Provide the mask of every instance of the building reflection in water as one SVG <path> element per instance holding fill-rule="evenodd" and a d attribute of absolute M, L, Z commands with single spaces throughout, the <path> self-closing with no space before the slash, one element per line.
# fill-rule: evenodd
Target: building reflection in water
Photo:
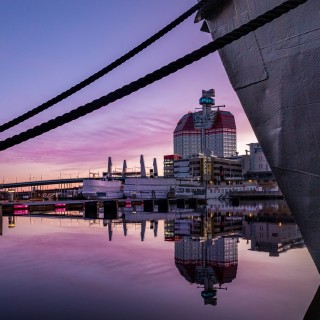
<path fill-rule="evenodd" d="M 127 236 L 127 231 L 128 231 L 127 227 L 127 223 L 125 217 L 125 215 L 122 215 L 122 219 L 123 229 L 124 236 Z"/>
<path fill-rule="evenodd" d="M 295 248 L 305 246 L 299 230 L 285 203 L 277 202 L 246 206 L 233 207 L 227 204 L 217 203 L 208 206 L 205 213 L 200 217 L 193 217 L 189 219 L 178 219 L 165 222 L 165 241 L 175 241 L 175 264 L 182 276 L 191 283 L 201 285 L 204 289 L 201 293 L 205 304 L 217 305 L 217 290 L 222 288 L 236 278 L 238 262 L 238 246 L 239 238 L 246 238 L 248 245 L 251 241 L 251 250 L 269 252 L 269 256 L 277 256 L 282 252 Z"/>
<path fill-rule="evenodd" d="M 150 229 L 153 229 L 154 231 L 154 237 L 157 237 L 158 231 L 158 221 L 156 220 L 151 220 L 150 223 Z"/>
<path fill-rule="evenodd" d="M 109 241 L 113 240 L 112 239 L 113 232 L 112 227 L 112 220 L 106 220 L 105 225 L 106 225 L 108 229 L 108 233 Z"/>
<path fill-rule="evenodd" d="M 183 239 L 175 243 L 175 264 L 181 274 L 188 282 L 197 284 L 203 286 L 204 289 L 201 293 L 205 304 L 217 305 L 217 289 L 226 289 L 222 285 L 231 282 L 236 278 L 238 262 L 238 255 L 237 238 L 221 237 L 204 240 L 200 238 L 196 239 L 186 236 Z"/>
<path fill-rule="evenodd" d="M 177 219 L 174 223 L 174 236 L 175 244 L 174 250 L 175 260 L 175 264 L 181 274 L 188 282 L 200 285 L 203 289 L 201 295 L 205 304 L 217 305 L 217 289 L 228 289 L 222 285 L 232 282 L 236 278 L 238 262 L 238 238 L 234 236 L 226 234 L 212 238 L 212 234 L 214 229 L 214 214 L 209 219 L 204 218 L 206 217 L 187 219 Z M 167 223 L 167 228 L 173 226 Z M 170 234 L 167 229 L 166 234 Z"/>
<path fill-rule="evenodd" d="M 163 221 L 164 241 L 171 241 L 174 248 L 175 265 L 178 270 L 177 277 L 181 276 L 190 283 L 194 284 L 193 288 L 199 292 L 205 305 L 217 305 L 220 293 L 221 300 L 222 290 L 230 289 L 230 284 L 236 278 L 238 269 L 238 243 L 240 238 L 247 241 L 249 250 L 268 252 L 271 257 L 278 256 L 283 252 L 304 245 L 301 235 L 286 205 L 280 203 L 264 203 L 260 202 L 256 204 L 233 206 L 225 202 L 211 203 L 204 211 L 183 214 L 164 213 L 163 215 L 146 213 L 137 211 L 127 212 L 117 219 L 105 219 L 101 218 L 93 219 L 81 218 L 77 212 L 56 211 L 56 221 L 76 222 L 72 227 L 85 226 L 100 227 L 100 223 L 108 235 L 109 241 L 113 241 L 113 235 L 118 235 L 122 233 L 125 237 L 133 231 L 139 241 L 145 241 L 146 228 L 151 228 L 154 238 L 158 236 L 158 219 Z M 319 320 L 319 314 L 320 288 L 313 299 L 305 319 L 309 319 L 310 314 L 316 314 Z M 26 215 L 22 212 L 15 212 L 15 215 L 8 216 L 8 228 L 19 227 L 19 222 L 24 218 L 17 215 Z M 44 217 L 54 221 L 53 212 L 40 215 L 29 215 L 31 225 L 31 219 Z M 0 229 L 2 235 L 2 216 L 0 212 Z M 48 219 L 43 220 L 48 224 Z M 163 223 L 160 223 L 160 231 Z M 6 226 L 6 219 L 3 224 Z"/>
<path fill-rule="evenodd" d="M 109 241 L 113 238 L 114 228 L 118 231 L 117 225 L 123 230 L 123 235 L 127 237 L 129 225 L 140 226 L 140 240 L 144 242 L 148 221 L 154 237 L 158 237 L 158 219 L 164 220 L 164 240 L 174 242 L 174 251 L 175 265 L 181 275 L 189 282 L 202 288 L 201 295 L 205 305 L 218 305 L 218 289 L 227 289 L 227 284 L 232 282 L 237 277 L 238 259 L 238 243 L 240 238 L 245 239 L 250 246 L 250 250 L 268 252 L 271 257 L 278 256 L 287 250 L 304 246 L 303 240 L 299 230 L 292 217 L 287 206 L 283 203 L 264 204 L 260 203 L 248 205 L 236 206 L 222 202 L 210 203 L 204 210 L 183 217 L 179 214 L 179 219 L 175 216 L 169 220 L 170 215 L 165 213 L 163 217 L 135 211 L 123 213 L 120 218 L 112 219 L 103 219 L 103 226 L 107 229 Z M 17 220 L 16 215 L 25 215 L 25 213 L 16 212 L 8 217 L 8 228 L 15 228 Z M 79 213 L 55 211 L 56 218 L 62 219 L 61 214 L 65 217 L 78 218 Z M 97 224 L 101 219 L 89 219 L 89 226 Z M 49 216 L 53 218 L 53 213 L 46 213 L 41 216 Z M 0 219 L 0 230 L 2 236 L 2 219 Z"/>
<path fill-rule="evenodd" d="M 3 219 L 2 208 L 0 204 L 0 234 L 2 237 L 3 233 Z"/>
<path fill-rule="evenodd" d="M 217 236 L 227 236 L 231 234 L 236 235 L 237 238 L 244 237 L 250 245 L 250 250 L 269 252 L 270 256 L 279 256 L 280 253 L 292 248 L 304 246 L 303 240 L 299 230 L 287 207 L 284 202 L 273 202 L 263 204 L 260 202 L 255 204 L 236 206 L 232 206 L 230 203 L 218 201 L 209 204 L 202 213 L 198 212 L 189 218 L 189 214 L 184 218 L 174 218 L 170 220 L 165 220 L 170 215 L 164 214 L 160 219 L 164 221 L 164 241 L 176 241 L 181 240 L 185 241 L 186 237 L 191 237 L 192 241 L 197 241 L 204 243 L 211 240 L 213 245 Z M 128 225 L 132 224 L 140 226 L 140 237 L 141 241 L 145 241 L 145 237 L 148 221 L 155 238 L 158 234 L 158 216 L 147 215 L 135 209 L 130 213 L 123 213 L 121 218 L 113 219 L 103 219 L 103 226 L 107 228 L 109 241 L 112 241 L 114 226 L 122 225 L 124 237 L 128 235 Z M 81 216 L 78 211 L 66 211 L 62 212 L 58 212 L 36 213 L 37 216 L 50 216 L 50 218 L 71 217 L 77 218 Z M 13 215 L 8 215 L 8 227 L 13 229 L 16 225 L 16 216 L 21 215 L 26 215 L 26 212 L 15 211 Z M 98 219 L 90 219 L 89 225 L 94 224 L 102 220 Z M 0 225 L 0 232 L 2 229 L 2 225 Z"/>
<path fill-rule="evenodd" d="M 147 221 L 151 222 L 150 223 L 150 229 L 152 229 L 154 234 L 154 237 L 157 237 L 158 233 L 158 220 L 152 220 L 144 219 L 131 221 L 127 221 L 125 214 L 122 214 L 121 219 L 103 219 L 103 226 L 107 228 L 109 241 L 112 241 L 113 231 L 113 226 L 116 225 L 122 224 L 123 230 L 123 235 L 127 237 L 128 231 L 128 224 L 140 225 L 140 238 L 142 242 L 145 240 L 145 235 L 147 227 Z"/>
<path fill-rule="evenodd" d="M 14 216 L 9 216 L 8 219 L 8 227 L 10 228 L 14 228 L 16 224 L 16 217 Z"/>
<path fill-rule="evenodd" d="M 289 214 L 276 212 L 260 212 L 255 216 L 246 216 L 243 225 L 243 233 L 248 242 L 251 241 L 251 250 L 268 252 L 270 256 L 276 257 L 288 250 L 296 248 L 300 248 L 304 246 L 304 242 L 298 227 L 294 221 L 293 217 Z"/>
<path fill-rule="evenodd" d="M 250 249 L 256 251 L 263 251 L 268 252 L 270 256 L 279 256 L 280 253 L 294 248 L 303 247 L 304 243 L 302 236 L 287 205 L 284 201 L 267 201 L 265 202 L 252 202 L 248 204 L 244 203 L 239 206 L 231 206 L 225 203 L 214 203 L 208 206 L 208 212 L 214 216 L 214 231 L 217 232 L 235 231 L 238 218 L 241 225 L 241 235 L 246 239 L 248 244 L 250 243 Z"/>

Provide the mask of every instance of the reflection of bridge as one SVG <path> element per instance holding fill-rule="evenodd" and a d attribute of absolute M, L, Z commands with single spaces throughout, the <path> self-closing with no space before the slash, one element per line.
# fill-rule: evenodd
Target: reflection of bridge
<path fill-rule="evenodd" d="M 196 216 L 200 216 L 201 214 L 188 209 L 182 210 L 183 209 L 178 209 L 176 210 L 171 210 L 170 212 L 166 213 L 148 212 L 124 213 L 122 216 L 123 220 L 124 219 L 128 222 L 139 222 L 143 221 L 162 220 L 174 220 L 180 218 L 188 218 L 191 216 L 189 215 Z"/>

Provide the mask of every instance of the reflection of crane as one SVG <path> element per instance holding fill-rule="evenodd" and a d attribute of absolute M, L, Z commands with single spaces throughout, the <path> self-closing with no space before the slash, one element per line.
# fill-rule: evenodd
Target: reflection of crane
<path fill-rule="evenodd" d="M 202 266 L 196 266 L 196 282 L 199 284 L 203 284 L 203 286 L 197 286 L 197 288 L 205 288 L 201 291 L 201 295 L 204 300 L 205 305 L 209 304 L 213 305 L 217 305 L 217 297 L 216 297 L 218 289 L 222 289 L 227 290 L 228 287 L 222 288 L 220 282 L 218 287 L 213 286 L 219 282 L 219 281 L 213 266 L 208 264 L 208 247 L 212 245 L 212 240 L 208 240 L 208 233 L 205 233 L 205 239 L 203 242 L 202 250 L 203 248 L 202 257 Z"/>
<path fill-rule="evenodd" d="M 15 226 L 15 216 L 9 216 L 8 219 L 8 227 L 10 228 L 14 228 Z"/>
<path fill-rule="evenodd" d="M 202 249 L 202 265 L 196 267 L 196 283 L 203 285 L 196 287 L 205 289 L 201 292 L 201 296 L 204 300 L 204 305 L 210 304 L 214 306 L 217 305 L 217 290 L 227 290 L 227 287 L 222 287 L 218 276 L 216 273 L 217 270 L 210 263 L 210 256 L 209 248 L 215 245 L 212 239 L 213 234 L 209 230 L 210 226 L 209 219 L 209 215 L 208 208 L 206 208 L 205 212 L 202 216 L 202 228 L 201 235 L 203 236 Z M 219 286 L 215 286 L 216 283 Z"/>
<path fill-rule="evenodd" d="M 217 300 L 216 296 L 217 292 L 217 289 L 223 289 L 227 290 L 227 288 L 222 288 L 220 287 L 216 288 L 217 287 L 208 290 L 206 289 L 202 291 L 201 290 L 201 295 L 204 300 L 205 305 L 210 304 L 215 306 L 216 304 L 217 306 Z"/>
<path fill-rule="evenodd" d="M 113 232 L 112 227 L 112 220 L 108 219 L 106 219 L 103 221 L 103 225 L 108 227 L 108 233 L 109 241 L 112 241 L 112 236 Z"/>
<path fill-rule="evenodd" d="M 2 209 L 0 205 L 0 234 L 2 237 L 3 233 L 3 220 Z"/>
<path fill-rule="evenodd" d="M 145 234 L 146 228 L 146 220 L 142 220 L 141 223 L 141 241 L 144 241 Z"/>
<path fill-rule="evenodd" d="M 157 237 L 158 229 L 158 221 L 156 220 L 150 220 L 150 229 L 153 229 L 154 231 L 154 237 Z"/>
<path fill-rule="evenodd" d="M 210 304 L 215 306 L 216 304 L 217 306 L 217 299 L 216 294 L 217 296 L 217 290 L 221 289 L 223 290 L 227 290 L 227 287 L 221 287 L 221 285 L 220 283 L 218 287 L 215 287 L 213 281 L 209 281 L 212 280 L 208 277 L 209 278 L 204 279 L 204 286 L 197 286 L 197 288 L 204 288 L 203 292 L 202 290 L 201 292 L 201 296 L 204 300 L 204 303 L 205 305 Z"/>
<path fill-rule="evenodd" d="M 123 226 L 124 236 L 127 236 L 127 226 L 125 218 L 125 214 L 122 215 L 122 220 Z"/>

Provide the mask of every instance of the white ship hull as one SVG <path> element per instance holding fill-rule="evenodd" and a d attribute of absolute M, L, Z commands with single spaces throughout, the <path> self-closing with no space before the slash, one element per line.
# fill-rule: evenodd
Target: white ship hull
<path fill-rule="evenodd" d="M 127 178 L 124 184 L 117 180 L 107 181 L 109 180 L 104 180 L 88 179 L 83 181 L 83 187 L 82 194 L 86 199 L 95 200 L 120 199 L 124 198 L 141 199 L 160 199 L 167 198 L 171 192 L 177 198 L 219 199 L 225 199 L 229 197 L 229 193 L 235 191 L 262 191 L 262 188 L 256 184 L 218 185 L 210 185 L 206 188 L 198 182 L 192 181 L 183 181 L 183 183 L 177 179 L 173 178 Z"/>
<path fill-rule="evenodd" d="M 177 198 L 182 197 L 189 198 L 208 199 L 206 200 L 213 199 L 225 199 L 229 198 L 229 193 L 237 191 L 239 192 L 246 191 L 258 191 L 256 192 L 262 191 L 262 187 L 254 183 L 250 184 L 226 185 L 209 185 L 206 189 L 206 187 L 198 183 L 199 184 L 178 184 L 175 188 L 175 195 Z"/>
<path fill-rule="evenodd" d="M 114 181 L 102 180 L 91 179 L 87 179 L 83 181 L 82 195 L 87 199 L 94 200 L 99 200 L 116 199 L 123 198 L 123 193 L 121 185 L 121 181 L 113 180 Z"/>
<path fill-rule="evenodd" d="M 160 178 L 126 178 L 124 186 L 124 193 L 125 197 L 129 198 L 146 199 L 160 199 L 167 198 L 169 192 L 173 190 L 175 183 L 176 179 L 170 178 L 164 178 L 158 177 Z"/>
<path fill-rule="evenodd" d="M 320 124 L 320 0 L 309 0 L 304 4 L 254 32 L 219 51 L 223 63 L 231 83 L 239 98 L 279 185 L 300 229 L 306 244 L 320 273 L 320 252 L 319 248 L 320 236 Z M 225 0 L 219 1 L 219 5 L 210 9 L 210 14 L 205 17 L 209 29 L 214 39 L 282 3 L 284 0 Z M 211 4 L 217 1 L 211 0 Z"/>
<path fill-rule="evenodd" d="M 169 192 L 174 189 L 175 179 L 161 178 L 127 178 L 123 184 L 118 180 L 105 180 L 87 179 L 83 181 L 83 188 L 82 193 L 85 198 L 90 199 L 102 200 L 127 198 L 144 199 L 156 199 L 167 198 Z"/>
<path fill-rule="evenodd" d="M 248 191 L 261 192 L 263 188 L 257 185 L 253 184 L 251 185 L 227 185 L 225 186 L 221 185 L 209 186 L 207 189 L 207 199 L 225 199 L 230 198 L 229 194 L 232 192 L 239 192 Z"/>

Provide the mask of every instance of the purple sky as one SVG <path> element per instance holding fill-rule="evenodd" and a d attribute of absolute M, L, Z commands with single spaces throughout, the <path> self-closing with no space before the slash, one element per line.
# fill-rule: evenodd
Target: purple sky
<path fill-rule="evenodd" d="M 99 70 L 143 41 L 196 3 L 194 0 L 131 1 L 127 0 L 57 0 L 53 1 L 33 0 L 1 0 L 0 5 L 0 72 L 1 76 L 0 97 L 1 123 L 8 121 L 44 102 Z M 106 170 L 108 156 L 112 157 L 114 166 L 121 168 L 123 159 L 127 159 L 128 169 L 139 165 L 140 153 L 145 156 L 146 167 L 152 166 L 152 160 L 155 156 L 162 172 L 163 155 L 173 153 L 173 130 L 182 115 L 197 108 L 202 89 L 214 88 L 216 92 L 216 104 L 226 104 L 226 109 L 235 115 L 238 133 L 237 150 L 243 155 L 247 143 L 257 141 L 237 97 L 230 84 L 217 52 L 152 85 L 78 120 L 2 152 L 0 156 L 0 180 L 5 182 L 41 179 L 64 177 L 87 176 L 89 171 L 101 172 Z M 25 130 L 102 96 L 202 46 L 211 40 L 210 35 L 199 31 L 201 24 L 193 24 L 194 15 L 169 34 L 127 63 L 83 90 L 39 115 L 1 134 L 1 140 Z"/>

